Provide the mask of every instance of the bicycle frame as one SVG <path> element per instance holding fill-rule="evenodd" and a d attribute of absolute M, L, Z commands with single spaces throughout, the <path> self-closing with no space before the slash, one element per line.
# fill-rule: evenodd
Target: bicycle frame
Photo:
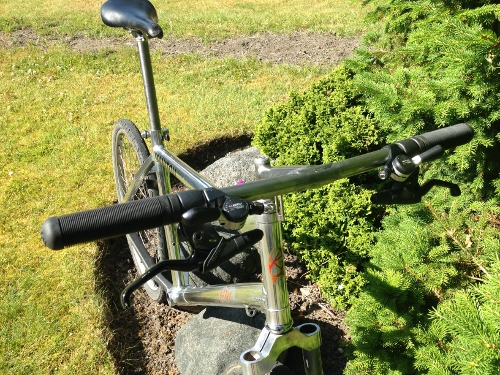
<path fill-rule="evenodd" d="M 251 283 L 194 287 L 188 286 L 186 272 L 172 271 L 172 283 L 162 274 L 155 277 L 155 281 L 167 291 L 169 304 L 183 306 L 196 305 L 244 308 L 249 316 L 253 316 L 257 310 L 264 312 L 266 317 L 266 323 L 254 347 L 242 353 L 240 360 L 244 374 L 265 374 L 270 372 L 281 352 L 293 346 L 302 347 L 306 374 L 319 375 L 323 374 L 320 354 L 321 336 L 319 326 L 309 323 L 294 328 L 290 310 L 286 280 L 280 221 L 282 213 L 276 197 L 286 193 L 318 187 L 330 182 L 364 172 L 384 164 L 390 154 L 386 149 L 338 163 L 318 166 L 290 167 L 271 168 L 265 159 L 256 160 L 256 169 L 258 176 L 264 180 L 219 189 L 229 196 L 235 196 L 249 200 L 268 198 L 262 201 L 265 207 L 264 214 L 256 216 L 256 226 L 264 232 L 264 237 L 257 246 L 261 257 L 263 283 Z M 148 38 L 136 31 L 132 31 L 138 46 L 142 74 L 150 124 L 150 134 L 152 145 L 151 154 L 136 174 L 124 200 L 129 200 L 133 197 L 141 182 L 148 174 L 155 173 L 159 184 L 159 195 L 170 194 L 170 175 L 174 176 L 191 189 L 201 189 L 212 187 L 211 183 L 174 155 L 164 147 L 164 136 L 161 128 L 149 49 Z M 182 259 L 177 233 L 173 226 L 165 226 L 169 259 Z M 136 234 L 129 234 L 129 239 L 136 249 L 144 264 L 148 267 L 155 265 Z"/>
<path fill-rule="evenodd" d="M 281 239 L 281 231 L 276 212 L 272 204 L 266 203 L 266 213 L 259 217 L 258 226 L 265 234 L 260 246 L 263 274 L 263 283 L 238 284 L 192 288 L 187 283 L 187 274 L 177 271 L 172 271 L 172 284 L 162 275 L 158 275 L 155 281 L 167 291 L 170 305 L 193 305 L 239 307 L 245 308 L 248 315 L 253 316 L 256 310 L 264 311 L 266 315 L 266 326 L 259 338 L 257 347 L 242 354 L 242 362 L 246 374 L 263 374 L 269 372 L 282 351 L 291 346 L 299 346 L 319 353 L 320 339 L 319 327 L 307 328 L 306 332 L 316 332 L 308 335 L 301 332 L 301 328 L 292 331 L 293 322 L 290 313 Z M 156 173 L 159 184 L 159 191 L 161 195 L 170 193 L 171 189 L 169 185 L 170 175 L 174 176 L 189 188 L 200 189 L 211 187 L 210 183 L 185 163 L 165 149 L 163 142 L 163 134 L 160 123 L 148 39 L 138 32 L 132 32 L 137 42 L 148 112 L 152 145 L 152 154 L 139 169 L 124 199 L 125 202 L 132 197 L 143 179 L 150 173 Z M 168 255 L 170 259 L 182 259 L 176 229 L 169 226 L 166 229 Z M 144 264 L 149 268 L 154 265 L 149 255 L 136 234 L 130 234 L 129 238 Z M 308 360 L 311 374 L 322 374 L 321 362 Z M 283 345 L 279 338 L 286 332 L 292 332 L 294 339 Z M 269 342 L 267 352 L 256 355 L 257 351 L 266 346 L 265 342 Z M 309 358 L 320 358 L 317 354 Z"/>

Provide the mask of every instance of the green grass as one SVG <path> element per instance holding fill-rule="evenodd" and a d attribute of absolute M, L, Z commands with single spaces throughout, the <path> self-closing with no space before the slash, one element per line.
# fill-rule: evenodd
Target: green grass
<path fill-rule="evenodd" d="M 80 246 L 59 252 L 52 252 L 42 247 L 38 234 L 41 223 L 49 216 L 111 204 L 115 197 L 111 169 L 110 134 L 114 122 L 121 117 L 131 118 L 145 129 L 147 120 L 134 51 L 128 50 L 98 54 L 78 54 L 61 47 L 43 51 L 33 47 L 1 50 L 0 74 L 2 75 L 0 97 L 7 109 L 0 114 L 2 129 L 0 134 L 2 169 L 0 180 L 1 233 L 0 265 L 5 275 L 1 281 L 0 326 L 4 327 L 0 336 L 0 373 L 32 374 L 56 371 L 60 373 L 92 373 L 95 369 L 113 374 L 111 358 L 105 347 L 106 327 L 102 319 L 102 302 L 95 288 L 94 273 L 95 245 Z M 173 151 L 181 152 L 194 145 L 222 135 L 236 135 L 250 132 L 270 104 L 284 99 L 288 90 L 306 87 L 323 73 L 318 69 L 267 65 L 251 60 L 205 60 L 191 55 L 167 59 L 158 54 L 154 54 L 163 124 L 171 130 Z"/>
<path fill-rule="evenodd" d="M 153 2 L 158 12 L 160 25 L 164 28 L 166 36 L 181 37 L 193 36 L 205 40 L 212 40 L 242 34 L 246 35 L 265 31 L 282 33 L 297 30 L 307 30 L 329 32 L 335 32 L 341 35 L 354 35 L 366 28 L 361 21 L 367 10 L 362 7 L 360 1 L 346 0 L 318 0 L 314 1 L 294 0 L 283 1 L 279 0 L 183 0 L 157 0 Z M 9 0 L 0 0 L 0 30 L 9 31 L 29 27 L 42 34 L 61 35 L 67 34 L 71 35 L 82 34 L 89 36 L 122 35 L 121 31 L 113 30 L 102 25 L 99 14 L 99 9 L 104 0 L 77 0 L 73 1 L 57 0 L 46 0 L 17 2 Z"/>
<path fill-rule="evenodd" d="M 27 46 L 0 50 L 0 99 L 4 106 L 0 114 L 0 266 L 4 274 L 0 281 L 0 374 L 116 374 L 113 358 L 106 345 L 111 334 L 105 320 L 106 303 L 97 287 L 95 263 L 98 256 L 96 244 L 87 244 L 55 253 L 43 247 L 39 237 L 40 224 L 49 216 L 111 204 L 115 197 L 111 167 L 110 136 L 114 122 L 120 118 L 130 118 L 142 128 L 148 127 L 136 52 L 129 49 L 78 54 L 59 42 L 46 48 Z M 182 152 L 196 144 L 224 135 L 237 135 L 250 132 L 268 107 L 285 99 L 290 90 L 303 90 L 326 73 L 318 68 L 269 65 L 255 60 L 204 59 L 190 54 L 167 58 L 156 51 L 153 55 L 162 124 L 170 129 L 172 140 L 169 146 L 175 152 Z M 330 15 L 343 12 L 342 3 L 319 1 L 306 5 L 301 1 L 207 1 L 155 1 L 169 34 L 211 39 L 261 30 L 284 31 L 306 28 L 312 30 L 335 30 L 336 21 Z M 56 35 L 84 33 L 95 36 L 110 34 L 99 22 L 98 11 L 101 1 L 34 1 L 16 2 L 0 0 L 0 29 L 7 31 L 30 26 L 38 32 Z M 360 22 L 351 18 L 348 24 L 338 26 L 341 32 L 361 29 Z"/>

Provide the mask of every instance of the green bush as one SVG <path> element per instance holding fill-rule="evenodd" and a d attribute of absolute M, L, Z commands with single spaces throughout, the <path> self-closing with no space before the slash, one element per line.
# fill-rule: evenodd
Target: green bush
<path fill-rule="evenodd" d="M 374 183 L 368 179 L 359 178 L 339 181 L 327 187 L 302 193 L 292 194 L 285 199 L 285 221 L 286 238 L 293 248 L 307 263 L 313 279 L 319 281 L 323 292 L 339 306 L 346 306 L 350 297 L 361 287 L 359 274 L 360 266 L 367 258 L 368 248 L 373 242 L 373 233 L 380 220 L 382 209 L 373 207 L 369 200 Z M 254 144 L 275 161 L 275 165 L 298 165 L 326 163 L 340 160 L 379 148 L 384 144 L 385 131 L 375 123 L 359 103 L 359 94 L 353 85 L 353 73 L 341 65 L 328 76 L 302 94 L 292 93 L 289 101 L 268 110 L 262 123 L 256 128 Z"/>
<path fill-rule="evenodd" d="M 490 367 L 497 363 L 495 358 L 488 363 L 490 352 L 468 346 L 461 346 L 463 361 L 457 360 L 459 346 L 468 336 L 453 327 L 453 306 L 460 302 L 458 291 L 473 288 L 484 279 L 485 271 L 500 254 L 498 229 L 492 225 L 498 217 L 499 174 L 500 166 L 497 161 L 500 123 L 499 118 L 500 91 L 498 30 L 500 13 L 497 6 L 475 2 L 438 2 L 416 1 L 393 1 L 388 3 L 380 3 L 375 15 L 385 22 L 384 32 L 379 35 L 371 35 L 372 47 L 350 63 L 357 72 L 354 80 L 363 94 L 367 109 L 378 121 L 391 126 L 390 140 L 460 122 L 468 122 L 475 128 L 475 138 L 470 144 L 458 148 L 423 173 L 424 179 L 439 178 L 460 183 L 464 191 L 460 199 L 449 199 L 445 191 L 431 191 L 422 206 L 394 208 L 382 223 L 383 228 L 369 254 L 372 259 L 364 275 L 366 285 L 347 313 L 346 320 L 352 331 L 352 356 L 347 369 L 347 374 L 366 374 L 459 373 L 457 368 L 462 365 L 474 355 L 481 352 Z M 500 326 L 499 316 L 490 315 L 483 317 L 485 325 Z M 442 327 L 438 331 L 429 315 L 436 307 Z M 492 300 L 482 302 L 490 306 L 495 297 L 491 295 Z"/>
<path fill-rule="evenodd" d="M 457 292 L 452 298 L 441 304 L 431 314 L 432 321 L 428 331 L 428 344 L 419 348 L 416 354 L 416 367 L 434 375 L 443 375 L 451 373 L 473 375 L 497 375 L 500 368 L 500 328 L 498 323 L 500 319 L 500 261 L 497 257 L 488 269 L 484 269 L 484 283 L 467 291 L 463 290 Z"/>
<path fill-rule="evenodd" d="M 420 181 L 436 178 L 459 183 L 464 193 L 458 198 L 451 198 L 444 188 L 433 188 L 421 204 L 386 209 L 371 206 L 367 199 L 378 183 L 369 176 L 352 178 L 315 191 L 286 197 L 287 237 L 308 265 L 312 277 L 319 282 L 323 291 L 339 306 L 350 306 L 346 319 L 351 329 L 350 360 L 346 370 L 347 374 L 414 374 L 494 373 L 498 366 L 498 340 L 499 314 L 491 313 L 498 302 L 496 284 L 500 251 L 499 217 L 500 171 L 498 156 L 500 137 L 500 9 L 495 3 L 475 1 L 374 0 L 376 7 L 371 19 L 383 26 L 366 37 L 368 47 L 303 95 L 293 94 L 289 102 L 270 110 L 257 130 L 256 144 L 279 164 L 304 164 L 334 161 L 368 151 L 398 139 L 462 122 L 469 122 L 476 132 L 473 141 L 447 153 L 444 158 L 422 168 Z M 470 319 L 470 324 L 460 328 L 458 323 Z"/>
<path fill-rule="evenodd" d="M 445 192 L 439 192 L 421 205 L 397 207 L 383 221 L 384 230 L 377 234 L 377 242 L 371 252 L 372 258 L 364 275 L 368 283 L 347 313 L 346 323 L 351 327 L 353 358 L 348 364 L 347 374 L 372 374 L 389 373 L 414 374 L 414 358 L 417 351 L 422 354 L 430 347 L 439 348 L 439 341 L 429 336 L 429 312 L 441 302 L 454 298 L 456 291 L 467 288 L 471 281 L 482 277 L 483 271 L 500 252 L 500 232 L 492 225 L 498 211 L 497 201 L 482 203 L 471 200 L 472 195 L 466 192 L 459 198 L 449 198 Z M 426 361 L 421 361 L 420 367 L 425 366 Z M 388 371 L 378 371 L 383 367 Z"/>
<path fill-rule="evenodd" d="M 427 0 L 412 1 L 402 0 L 379 3 L 379 7 L 374 16 L 385 22 L 384 32 L 379 35 L 371 35 L 371 48 L 361 53 L 359 58 L 347 62 L 356 73 L 355 80 L 358 89 L 362 92 L 366 110 L 373 114 L 376 120 L 391 129 L 389 141 L 461 122 L 469 122 L 475 129 L 475 139 L 465 147 L 461 148 L 444 163 L 438 163 L 439 168 L 432 169 L 444 175 L 449 175 L 462 181 L 466 178 L 476 189 L 479 194 L 489 195 L 496 186 L 498 194 L 498 164 L 495 159 L 495 146 L 500 139 L 500 95 L 500 41 L 498 37 L 500 29 L 500 8 L 496 5 L 481 6 L 483 2 L 460 1 L 448 2 L 434 1 L 430 7 Z"/>

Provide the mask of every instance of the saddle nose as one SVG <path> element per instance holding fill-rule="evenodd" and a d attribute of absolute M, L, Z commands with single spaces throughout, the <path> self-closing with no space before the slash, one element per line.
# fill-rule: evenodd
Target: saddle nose
<path fill-rule="evenodd" d="M 158 18 L 156 10 L 150 1 L 146 0 L 108 0 L 101 6 L 101 18 L 105 25 L 112 27 L 119 27 L 129 29 L 138 30 L 152 38 L 163 38 L 163 31 L 159 25 L 157 24 Z"/>

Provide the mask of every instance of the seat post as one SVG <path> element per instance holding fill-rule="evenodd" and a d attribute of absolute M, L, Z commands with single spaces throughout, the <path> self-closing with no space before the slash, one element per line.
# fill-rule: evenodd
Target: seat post
<path fill-rule="evenodd" d="M 148 37 L 137 31 L 131 31 L 137 43 L 138 49 L 145 94 L 148 112 L 151 133 L 151 137 L 153 142 L 153 146 L 157 144 L 162 144 L 162 137 L 160 120 L 157 100 L 153 74 L 148 38 Z"/>

